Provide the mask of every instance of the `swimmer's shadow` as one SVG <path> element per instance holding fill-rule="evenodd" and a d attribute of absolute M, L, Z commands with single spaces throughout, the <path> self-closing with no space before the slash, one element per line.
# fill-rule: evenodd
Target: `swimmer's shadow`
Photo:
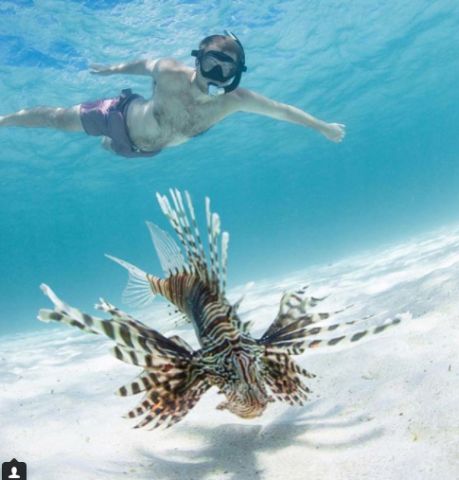
<path fill-rule="evenodd" d="M 366 422 L 369 419 L 361 416 L 348 419 L 338 419 L 343 407 L 336 407 L 323 414 L 315 415 L 311 411 L 318 402 L 313 402 L 306 411 L 299 411 L 293 414 L 289 411 L 267 426 L 257 425 L 228 424 L 212 428 L 186 428 L 184 434 L 201 440 L 207 444 L 203 447 L 191 450 L 181 446 L 169 452 L 161 453 L 161 457 L 155 455 L 154 450 L 139 449 L 138 453 L 143 459 L 143 469 L 135 471 L 138 478 L 161 480 L 204 480 L 209 477 L 215 478 L 257 480 L 265 476 L 262 468 L 258 463 L 258 455 L 274 453 L 294 445 L 310 450 L 325 449 L 336 450 L 367 442 L 382 435 L 382 428 L 370 428 L 365 433 L 357 435 L 350 430 L 348 438 L 342 441 L 321 442 L 314 439 L 316 431 L 348 429 Z"/>

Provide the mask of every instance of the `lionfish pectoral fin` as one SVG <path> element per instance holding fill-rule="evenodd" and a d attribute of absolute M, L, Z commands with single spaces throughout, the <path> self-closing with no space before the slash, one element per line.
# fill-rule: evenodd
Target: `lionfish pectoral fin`
<path fill-rule="evenodd" d="M 308 395 L 311 391 L 308 386 L 303 383 L 300 377 L 303 376 L 310 378 L 314 376 L 301 367 L 285 353 L 278 354 L 267 354 L 265 361 L 266 369 L 265 371 L 267 384 L 275 399 L 294 405 L 294 404 L 301 405 L 308 399 Z"/>
<path fill-rule="evenodd" d="M 250 333 L 251 328 L 252 329 L 254 322 L 253 320 L 249 320 L 241 323 L 241 329 L 243 333 Z"/>
<path fill-rule="evenodd" d="M 148 277 L 148 274 L 130 263 L 105 253 L 106 257 L 125 268 L 128 272 L 128 282 L 123 293 L 122 298 L 123 302 L 135 308 L 143 309 L 149 306 L 156 296 Z"/>
<path fill-rule="evenodd" d="M 142 325 L 139 321 L 135 320 L 132 316 L 125 312 L 120 309 L 109 302 L 102 298 L 99 298 L 99 302 L 94 304 L 94 308 L 97 310 L 102 311 L 111 315 L 115 321 L 127 321 L 140 326 L 141 327 L 145 327 L 145 325 Z"/>
<path fill-rule="evenodd" d="M 108 302 L 104 299 L 103 298 L 99 298 L 99 302 L 94 305 L 94 307 L 95 309 L 109 313 L 113 311 L 116 307 Z"/>
<path fill-rule="evenodd" d="M 169 337 L 169 339 L 192 354 L 193 353 L 193 349 L 192 348 L 184 339 L 177 335 L 172 335 L 174 336 Z"/>
<path fill-rule="evenodd" d="M 41 321 L 46 323 L 53 322 L 57 322 L 73 326 L 89 333 L 96 334 L 100 333 L 93 326 L 95 322 L 103 320 L 85 314 L 63 302 L 47 284 L 41 284 L 40 287 L 43 293 L 47 296 L 55 306 L 54 310 L 46 309 L 40 309 L 37 318 Z"/>
<path fill-rule="evenodd" d="M 167 381 L 156 385 L 151 390 L 147 391 L 146 395 L 139 405 L 126 414 L 128 418 L 134 418 L 145 414 L 145 417 L 133 428 L 142 428 L 148 425 L 153 429 L 162 426 L 167 428 L 183 419 L 191 409 L 193 409 L 204 393 L 210 388 L 210 384 L 202 378 L 195 378 L 191 382 L 187 380 L 178 388 L 172 390 L 165 388 Z M 193 367 L 190 363 L 188 373 L 188 378 L 194 378 Z"/>
<path fill-rule="evenodd" d="M 308 313 L 309 308 L 316 305 L 318 298 L 305 296 L 306 288 L 292 292 L 288 292 L 284 293 L 281 299 L 277 316 L 261 338 L 270 344 L 272 338 L 278 338 L 280 331 L 291 330 L 296 323 L 301 323 L 302 328 L 311 324 L 325 319 L 329 317 L 330 313 Z"/>
<path fill-rule="evenodd" d="M 390 327 L 398 324 L 402 321 L 412 317 L 409 313 L 401 314 L 379 325 L 370 327 L 364 330 L 354 331 L 330 338 L 316 338 L 312 340 L 308 338 L 300 338 L 309 336 L 307 332 L 295 338 L 285 338 L 274 339 L 272 343 L 266 346 L 267 350 L 272 353 L 279 352 L 295 355 L 301 354 L 308 349 L 316 349 L 326 347 L 340 346 L 357 342 L 371 335 L 378 334 Z M 352 324 L 350 321 L 346 324 Z"/>

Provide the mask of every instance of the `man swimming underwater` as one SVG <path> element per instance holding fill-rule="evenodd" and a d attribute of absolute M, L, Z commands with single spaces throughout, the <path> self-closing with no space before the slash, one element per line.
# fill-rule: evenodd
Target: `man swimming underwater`
<path fill-rule="evenodd" d="M 91 65 L 92 73 L 101 75 L 122 74 L 144 75 L 153 77 L 153 96 L 148 100 L 125 89 L 119 97 L 84 103 L 68 108 L 40 107 L 26 109 L 0 117 L 0 126 L 44 127 L 70 131 L 83 131 L 90 135 L 103 136 L 103 146 L 117 154 L 127 157 L 137 157 L 152 156 L 160 152 L 163 148 L 180 144 L 205 131 L 232 113 L 243 111 L 255 113 L 316 129 L 331 141 L 340 142 L 345 136 L 345 126 L 337 123 L 326 123 L 295 107 L 272 100 L 246 89 L 238 88 L 242 73 L 246 71 L 244 50 L 239 40 L 231 33 L 225 31 L 225 35 L 211 35 L 201 41 L 198 50 L 193 50 L 192 55 L 196 57 L 195 68 L 191 68 L 173 59 L 142 60 L 109 66 Z"/>

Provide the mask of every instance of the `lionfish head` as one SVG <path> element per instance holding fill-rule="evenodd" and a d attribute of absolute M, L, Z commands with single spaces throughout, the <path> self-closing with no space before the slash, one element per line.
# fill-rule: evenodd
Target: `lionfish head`
<path fill-rule="evenodd" d="M 270 400 L 262 379 L 259 363 L 255 356 L 248 355 L 243 352 L 235 352 L 231 357 L 229 362 L 231 366 L 231 381 L 228 382 L 223 390 L 226 397 L 226 401 L 220 404 L 217 408 L 222 409 L 227 409 L 232 413 L 242 418 L 247 419 L 257 417 L 263 414 Z"/>

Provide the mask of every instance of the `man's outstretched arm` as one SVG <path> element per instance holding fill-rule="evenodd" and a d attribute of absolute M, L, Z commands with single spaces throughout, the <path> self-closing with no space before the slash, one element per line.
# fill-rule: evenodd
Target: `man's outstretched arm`
<path fill-rule="evenodd" d="M 337 123 L 328 123 L 318 119 L 296 107 L 275 101 L 247 89 L 239 88 L 232 95 L 234 99 L 236 110 L 254 113 L 271 117 L 280 120 L 298 124 L 315 129 L 332 141 L 337 142 L 341 142 L 345 135 L 345 125 Z"/>
<path fill-rule="evenodd" d="M 94 64 L 90 65 L 90 73 L 100 75 L 125 74 L 150 76 L 154 76 L 155 68 L 159 59 L 144 59 L 130 62 L 108 65 Z"/>

